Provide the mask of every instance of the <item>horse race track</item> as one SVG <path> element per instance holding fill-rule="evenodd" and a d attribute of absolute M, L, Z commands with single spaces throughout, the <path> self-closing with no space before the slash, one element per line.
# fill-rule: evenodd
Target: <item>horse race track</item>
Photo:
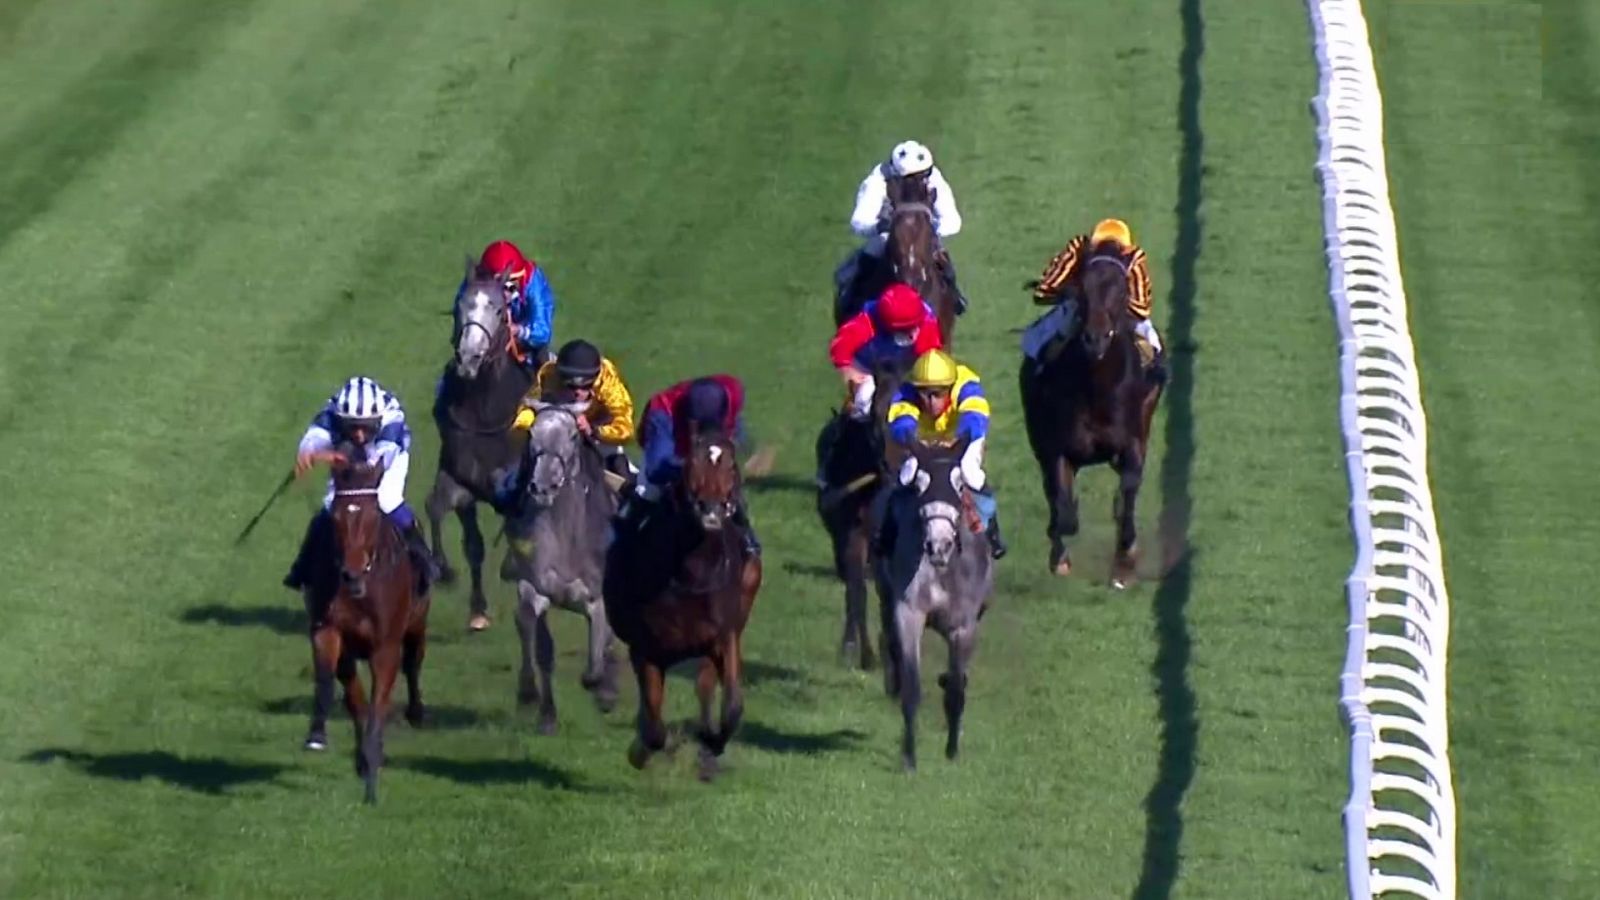
<path fill-rule="evenodd" d="M 1302 5 L 1251 0 L 1132 0 L 1119 4 L 905 2 L 276 2 L 16 0 L 0 9 L 0 567 L 0 896 L 748 896 L 1333 897 L 1341 894 L 1345 738 L 1335 705 L 1350 549 L 1309 100 L 1316 80 Z M 747 721 L 718 784 L 698 784 L 689 752 L 637 774 L 625 763 L 634 694 L 603 718 L 577 686 L 582 622 L 556 613 L 562 733 L 540 738 L 515 709 L 511 590 L 493 585 L 495 629 L 469 639 L 460 587 L 437 595 L 425 682 L 437 721 L 428 731 L 391 727 L 382 806 L 363 809 L 342 720 L 328 755 L 300 751 L 311 682 L 299 600 L 277 585 L 321 488 L 300 485 L 240 550 L 231 540 L 282 475 L 304 423 L 340 379 L 362 370 L 399 392 L 418 428 L 410 498 L 423 499 L 437 442 L 425 413 L 449 337 L 448 307 L 464 255 L 506 235 L 545 263 L 559 299 L 557 338 L 592 337 L 618 360 L 638 399 L 680 377 L 726 368 L 749 382 L 754 431 L 780 449 L 778 473 L 752 490 L 769 573 L 748 634 Z M 1382 2 L 1368 5 L 1389 102 L 1392 175 L 1433 436 L 1435 483 L 1456 613 L 1452 676 L 1464 894 L 1487 897 L 1593 897 L 1600 833 L 1594 572 L 1600 485 L 1588 463 L 1600 425 L 1600 311 L 1589 288 L 1600 275 L 1600 15 L 1588 4 Z M 898 714 L 869 675 L 835 661 L 842 604 L 812 508 L 810 442 L 839 392 L 825 361 L 830 271 L 851 245 L 845 222 L 858 178 L 903 137 L 928 141 L 957 192 L 968 224 L 950 246 L 973 302 L 955 346 L 986 378 L 996 411 L 991 465 L 1012 547 L 981 635 L 959 763 L 929 753 L 915 778 L 897 771 Z M 1123 596 L 1102 587 L 1111 547 L 1109 473 L 1089 473 L 1074 578 L 1046 576 L 1043 505 L 1016 406 L 1016 330 L 1034 313 L 1019 289 L 1068 235 L 1108 213 L 1126 217 L 1149 252 L 1173 372 L 1142 502 L 1146 580 Z M 668 706 L 678 720 L 693 708 L 692 682 L 673 678 Z M 922 713 L 925 748 L 942 725 L 935 694 Z"/>

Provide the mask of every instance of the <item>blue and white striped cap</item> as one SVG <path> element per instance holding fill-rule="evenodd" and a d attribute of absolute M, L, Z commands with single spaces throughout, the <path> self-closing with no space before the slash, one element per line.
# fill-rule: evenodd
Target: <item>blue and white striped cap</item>
<path fill-rule="evenodd" d="M 349 419 L 375 419 L 381 416 L 389 400 L 389 394 L 373 379 L 363 376 L 352 378 L 343 385 L 335 397 L 334 404 L 335 412 L 339 417 Z"/>

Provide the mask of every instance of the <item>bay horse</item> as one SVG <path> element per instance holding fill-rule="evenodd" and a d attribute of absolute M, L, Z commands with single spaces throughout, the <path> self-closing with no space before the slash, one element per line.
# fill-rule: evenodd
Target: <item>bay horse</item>
<path fill-rule="evenodd" d="M 889 210 L 889 227 L 885 254 L 893 279 L 913 286 L 936 313 L 946 348 L 952 346 L 958 299 L 954 289 L 943 268 L 942 249 L 934 224 L 934 200 L 928 179 L 924 177 L 890 177 L 886 182 Z"/>
<path fill-rule="evenodd" d="M 607 555 L 604 588 L 605 606 L 617 636 L 627 644 L 639 687 L 638 731 L 627 755 L 631 765 L 642 770 L 652 755 L 666 747 L 667 731 L 662 718 L 666 669 L 684 660 L 702 657 L 696 680 L 699 703 L 700 778 L 710 780 L 718 770 L 719 760 L 742 719 L 742 636 L 762 582 L 761 557 L 745 553 L 746 532 L 734 517 L 742 485 L 733 443 L 725 434 L 693 433 L 682 476 L 665 490 L 659 504 L 632 523 L 621 525 Z M 719 683 L 722 695 L 720 722 L 713 729 L 710 706 Z"/>
<path fill-rule="evenodd" d="M 905 373 L 895 366 L 883 363 L 873 372 L 877 387 L 870 416 L 864 422 L 848 415 L 848 404 L 835 412 L 819 433 L 816 445 L 818 468 L 824 483 L 818 485 L 816 510 L 830 538 L 835 573 L 845 587 L 844 624 L 839 653 L 842 663 L 871 671 L 877 664 L 868 630 L 867 595 L 873 549 L 871 511 L 875 496 L 888 482 L 891 470 L 887 459 L 886 425 L 888 409 Z"/>
<path fill-rule="evenodd" d="M 938 680 L 943 691 L 947 726 L 946 757 L 957 758 L 970 662 L 976 645 L 978 626 L 993 589 L 993 567 L 990 545 L 961 475 L 960 462 L 969 442 L 963 438 L 950 447 L 915 442 L 897 480 L 899 489 L 891 496 L 886 514 L 893 534 L 888 555 L 876 559 L 876 577 L 886 650 L 885 689 L 891 698 L 899 697 L 903 713 L 902 766 L 908 772 L 916 769 L 916 718 L 921 695 L 920 676 L 921 635 L 927 626 L 943 636 L 949 648 L 949 668 Z"/>
<path fill-rule="evenodd" d="M 527 444 L 527 433 L 510 428 L 522 401 L 534 382 L 534 372 L 515 357 L 506 288 L 509 271 L 487 276 L 477 272 L 475 263 L 468 257 L 464 287 L 454 305 L 454 358 L 444 368 L 432 413 L 440 435 L 440 454 L 434 483 L 426 502 L 433 551 L 443 584 L 455 580 L 443 543 L 442 520 L 453 509 L 463 528 L 462 541 L 470 572 L 469 631 L 480 631 L 491 625 L 481 579 L 486 543 L 477 516 L 477 503 L 493 503 L 498 482 L 518 466 Z"/>
<path fill-rule="evenodd" d="M 417 593 L 418 581 L 403 536 L 378 508 L 378 486 L 383 474 L 382 463 L 349 462 L 360 455 L 346 444 L 332 465 L 334 492 L 329 514 L 333 543 L 337 550 L 337 589 L 330 594 L 313 588 L 305 594 L 311 625 L 315 686 L 313 709 L 307 748 L 326 747 L 326 719 L 332 703 L 334 676 L 342 683 L 346 707 L 356 731 L 356 773 L 365 780 L 365 802 L 376 804 L 378 773 L 384 761 L 383 730 L 397 673 L 403 670 L 409 695 L 404 717 L 415 727 L 425 720 L 419 676 L 426 652 L 428 595 Z M 360 659 L 367 660 L 372 685 L 370 699 L 365 696 L 357 666 Z"/>
<path fill-rule="evenodd" d="M 1109 464 L 1118 472 L 1120 483 L 1113 511 L 1117 524 L 1117 539 L 1111 586 L 1122 590 L 1135 575 L 1136 551 L 1135 506 L 1143 475 L 1152 420 L 1163 390 L 1162 383 L 1148 375 L 1136 344 L 1127 295 L 1127 265 L 1112 243 L 1103 243 L 1090 250 L 1065 294 L 1078 297 L 1080 324 L 1074 337 L 1039 363 L 1024 357 L 1019 375 L 1026 431 L 1042 476 L 1043 490 L 1049 508 L 1050 568 L 1059 576 L 1069 575 L 1072 563 L 1064 540 L 1079 530 L 1078 504 L 1074 491 L 1076 472 L 1090 465 Z"/>

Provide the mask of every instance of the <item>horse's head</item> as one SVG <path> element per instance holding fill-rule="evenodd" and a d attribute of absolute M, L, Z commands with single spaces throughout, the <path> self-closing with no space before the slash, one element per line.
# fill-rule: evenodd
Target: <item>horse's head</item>
<path fill-rule="evenodd" d="M 900 470 L 901 485 L 913 488 L 917 494 L 917 513 L 922 526 L 923 541 L 922 556 L 936 569 L 941 570 L 948 566 L 962 545 L 961 524 L 965 485 L 960 464 L 970 441 L 963 438 L 950 447 L 914 442 L 910 449 L 910 455 Z"/>
<path fill-rule="evenodd" d="M 1080 283 L 1083 305 L 1083 324 L 1079 334 L 1090 357 L 1096 362 L 1103 358 L 1118 332 L 1127 326 L 1127 285 L 1128 263 L 1114 245 L 1103 243 L 1092 248 L 1086 256 Z"/>
<path fill-rule="evenodd" d="M 453 341 L 455 348 L 454 364 L 458 375 L 468 379 L 475 378 L 483 364 L 507 348 L 508 306 L 517 288 L 510 278 L 510 269 L 496 273 L 482 272 L 470 258 L 467 262 L 465 286 L 455 304 Z"/>
<path fill-rule="evenodd" d="M 933 220 L 933 196 L 926 172 L 917 175 L 889 178 L 886 182 L 886 192 L 889 204 L 889 223 L 887 243 L 888 257 L 900 280 L 924 288 L 931 283 L 937 243 Z"/>
<path fill-rule="evenodd" d="M 528 455 L 531 464 L 527 487 L 528 498 L 539 508 L 549 508 L 563 489 L 577 480 L 582 437 L 576 420 L 588 407 L 588 403 L 535 401 L 533 405 L 536 417 L 529 431 Z"/>
<path fill-rule="evenodd" d="M 330 512 L 340 550 L 340 569 L 342 581 L 351 595 L 359 598 L 366 594 L 366 580 L 374 565 L 383 517 L 378 501 L 378 486 L 382 478 L 384 467 L 381 462 L 369 464 L 357 461 L 362 454 L 353 447 L 347 444 L 343 456 L 332 465 L 334 492 Z"/>
<path fill-rule="evenodd" d="M 688 507 L 706 531 L 719 531 L 734 514 L 737 508 L 740 479 L 733 442 L 720 432 L 696 430 L 691 439 L 689 456 L 685 462 L 681 485 Z"/>

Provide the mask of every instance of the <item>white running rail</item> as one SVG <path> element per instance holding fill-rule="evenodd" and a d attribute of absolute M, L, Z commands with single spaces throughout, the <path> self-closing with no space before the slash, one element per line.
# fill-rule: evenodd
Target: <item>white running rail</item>
<path fill-rule="evenodd" d="M 1449 612 L 1440 547 L 1427 472 L 1427 433 L 1399 263 L 1383 143 L 1383 108 L 1360 0 L 1308 0 L 1320 73 L 1320 90 L 1315 100 L 1331 298 L 1340 333 L 1341 417 L 1351 498 L 1350 517 L 1357 557 L 1345 585 L 1349 610 L 1348 647 L 1341 680 L 1341 705 L 1350 730 L 1350 791 L 1344 811 L 1347 881 L 1350 898 L 1390 896 L 1456 897 L 1455 804 L 1448 750 L 1446 688 Z"/>

